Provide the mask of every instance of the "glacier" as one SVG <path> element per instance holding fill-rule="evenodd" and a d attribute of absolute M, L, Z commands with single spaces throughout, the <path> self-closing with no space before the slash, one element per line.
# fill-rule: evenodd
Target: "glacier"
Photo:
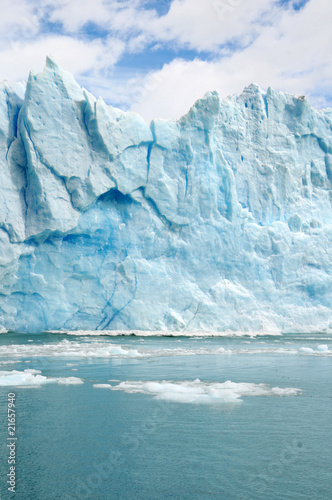
<path fill-rule="evenodd" d="M 80 87 L 71 75 L 48 57 L 44 71 L 38 74 L 31 72 L 26 83 L 0 83 L 0 329 L 27 332 L 54 330 L 98 330 L 192 332 L 198 331 L 251 333 L 310 332 L 332 332 L 332 109 L 318 111 L 302 96 L 292 96 L 269 88 L 266 92 L 252 83 L 240 95 L 221 99 L 217 92 L 208 92 L 179 121 L 156 119 L 149 126 L 139 115 L 112 107 Z"/>

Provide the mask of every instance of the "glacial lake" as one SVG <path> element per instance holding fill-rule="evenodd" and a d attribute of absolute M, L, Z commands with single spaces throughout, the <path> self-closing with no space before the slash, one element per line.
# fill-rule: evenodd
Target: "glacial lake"
<path fill-rule="evenodd" d="M 280 336 L 240 337 L 93 336 L 48 333 L 37 334 L 6 333 L 0 336 L 0 397 L 1 499 L 30 500 L 164 500 L 168 499 L 185 500 L 265 500 L 330 499 L 332 483 L 332 335 L 323 334 L 289 334 Z M 7 475 L 9 471 L 7 414 L 9 393 L 15 394 L 15 493 L 8 492 Z"/>

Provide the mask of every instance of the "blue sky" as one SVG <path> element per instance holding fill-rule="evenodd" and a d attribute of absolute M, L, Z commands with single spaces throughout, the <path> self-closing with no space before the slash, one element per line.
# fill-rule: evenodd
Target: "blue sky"
<path fill-rule="evenodd" d="M 0 80 L 26 80 L 30 69 L 42 72 L 46 55 L 51 55 L 66 69 L 73 73 L 78 82 L 96 96 L 101 96 L 110 104 L 140 112 L 147 120 L 157 116 L 177 118 L 187 111 L 194 101 L 210 90 L 218 90 L 222 96 L 241 93 L 244 87 L 254 81 L 264 89 L 270 86 L 283 91 L 308 96 L 312 103 L 319 107 L 332 106 L 332 64 L 331 60 L 332 38 L 330 24 L 332 17 L 332 2 L 328 0 L 91 0 L 2 0 L 2 15 L 0 21 Z"/>

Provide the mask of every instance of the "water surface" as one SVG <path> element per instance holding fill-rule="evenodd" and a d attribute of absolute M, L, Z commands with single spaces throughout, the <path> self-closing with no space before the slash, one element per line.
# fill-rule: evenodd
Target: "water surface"
<path fill-rule="evenodd" d="M 42 335 L 8 333 L 0 336 L 0 384 L 5 384 L 8 376 L 16 377 L 14 386 L 0 386 L 1 498 L 23 500 L 91 499 L 95 500 L 234 499 L 330 499 L 332 474 L 332 390 L 331 385 L 332 337 L 324 334 L 292 334 L 273 337 L 216 337 L 206 338 L 117 336 L 80 336 L 46 333 Z M 15 391 L 17 407 L 17 479 L 15 496 L 7 491 L 7 393 Z"/>

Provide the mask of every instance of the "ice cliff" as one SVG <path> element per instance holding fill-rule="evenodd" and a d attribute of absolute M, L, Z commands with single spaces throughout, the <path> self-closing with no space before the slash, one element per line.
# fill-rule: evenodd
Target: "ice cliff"
<path fill-rule="evenodd" d="M 52 329 L 107 329 L 249 331 L 332 331 L 332 110 L 319 111 L 311 107 L 307 99 L 249 85 L 240 96 L 222 100 L 216 92 L 205 94 L 180 121 L 154 120 L 149 127 L 140 116 L 113 108 L 78 86 L 73 77 L 48 58 L 44 72 L 30 75 L 27 84 L 1 83 L 0 91 L 0 325 L 6 329 L 31 332 Z"/>

